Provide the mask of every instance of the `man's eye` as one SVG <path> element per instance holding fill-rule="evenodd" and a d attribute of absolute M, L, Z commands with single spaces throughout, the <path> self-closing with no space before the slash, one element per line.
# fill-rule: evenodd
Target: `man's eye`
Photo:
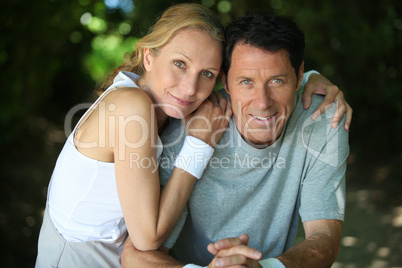
<path fill-rule="evenodd" d="M 177 67 L 182 68 L 184 68 L 185 65 L 184 62 L 176 60 L 175 59 L 174 63 Z"/>
<path fill-rule="evenodd" d="M 208 71 L 202 71 L 201 75 L 207 78 L 213 78 L 213 76 L 214 76 L 212 72 Z"/>
<path fill-rule="evenodd" d="M 249 85 L 253 82 L 250 80 L 244 80 L 242 81 L 241 82 L 241 83 L 247 85 Z"/>
<path fill-rule="evenodd" d="M 270 82 L 273 84 L 278 84 L 282 82 L 282 80 L 280 79 L 274 79 Z"/>

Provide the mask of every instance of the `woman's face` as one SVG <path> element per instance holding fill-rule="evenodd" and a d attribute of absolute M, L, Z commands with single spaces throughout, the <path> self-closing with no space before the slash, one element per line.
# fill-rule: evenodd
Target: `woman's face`
<path fill-rule="evenodd" d="M 151 55 L 148 49 L 144 49 L 144 66 L 146 70 L 143 83 L 156 106 L 155 108 L 160 108 L 166 115 L 176 118 L 182 118 L 195 110 L 209 96 L 212 91 L 222 63 L 222 50 L 221 43 L 217 41 L 204 32 L 196 29 L 184 29 L 171 39 L 160 51 L 158 55 Z"/>

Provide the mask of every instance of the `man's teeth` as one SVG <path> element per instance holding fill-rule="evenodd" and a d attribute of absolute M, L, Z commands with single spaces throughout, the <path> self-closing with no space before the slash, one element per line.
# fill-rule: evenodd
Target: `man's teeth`
<path fill-rule="evenodd" d="M 259 120 L 267 120 L 273 117 L 273 114 L 272 116 L 266 117 L 252 116 L 255 118 Z"/>

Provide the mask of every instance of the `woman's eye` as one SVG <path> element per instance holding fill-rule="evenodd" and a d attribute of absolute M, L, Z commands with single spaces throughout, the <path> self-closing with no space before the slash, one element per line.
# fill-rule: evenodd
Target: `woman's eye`
<path fill-rule="evenodd" d="M 203 76 L 207 78 L 212 78 L 214 76 L 212 72 L 208 71 L 204 71 L 200 74 Z"/>
<path fill-rule="evenodd" d="M 175 60 L 174 63 L 177 67 L 182 68 L 184 68 L 185 64 L 184 66 L 184 62 Z"/>

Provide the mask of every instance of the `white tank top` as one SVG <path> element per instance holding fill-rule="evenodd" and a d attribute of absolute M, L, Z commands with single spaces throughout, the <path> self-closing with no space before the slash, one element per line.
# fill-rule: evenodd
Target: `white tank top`
<path fill-rule="evenodd" d="M 126 228 L 117 192 L 115 172 L 115 163 L 102 162 L 87 157 L 78 151 L 74 144 L 74 137 L 76 130 L 75 128 L 68 138 L 58 158 L 50 181 L 48 197 L 49 214 L 55 226 L 61 235 L 68 241 L 78 242 L 85 241 L 100 241 L 113 243 L 118 242 L 122 242 L 125 236 Z M 96 101 L 81 118 L 76 127 L 79 126 L 82 120 L 86 120 L 102 99 L 109 93 L 119 87 L 138 87 L 134 81 L 138 80 L 139 76 L 133 73 L 127 72 L 120 72 L 115 78 L 113 83 Z M 162 151 L 162 143 L 158 135 L 157 157 L 159 158 Z"/>

